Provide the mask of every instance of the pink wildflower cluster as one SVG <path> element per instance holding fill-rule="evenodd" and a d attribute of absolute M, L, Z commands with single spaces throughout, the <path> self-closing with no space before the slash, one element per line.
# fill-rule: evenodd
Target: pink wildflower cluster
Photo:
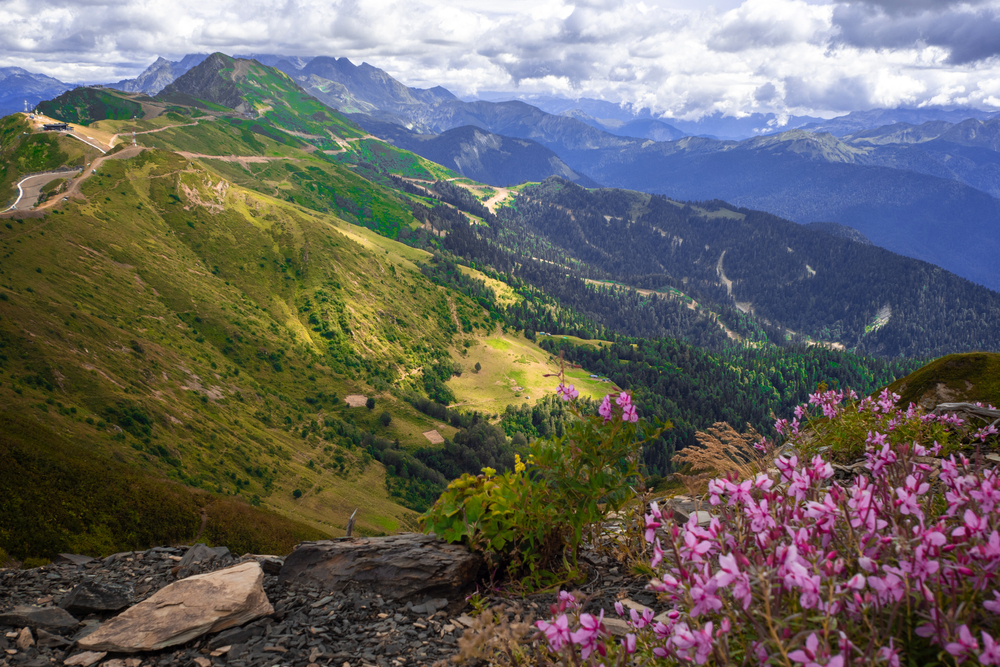
<path fill-rule="evenodd" d="M 630 422 L 634 423 L 638 421 L 638 415 L 635 407 L 631 400 L 631 396 L 626 392 L 622 391 L 614 400 L 615 403 L 621 411 L 621 417 L 624 422 Z M 604 398 L 598 410 L 599 415 L 604 419 L 605 423 L 611 421 L 615 410 L 612 404 L 612 395 L 608 394 Z"/>
<path fill-rule="evenodd" d="M 940 460 L 939 469 L 924 457 L 941 450 L 901 437 L 927 421 L 918 408 L 896 409 L 897 396 L 885 391 L 880 398 L 859 401 L 856 410 L 847 410 L 843 402 L 857 397 L 839 392 L 824 392 L 809 399 L 828 420 L 863 419 L 867 429 L 865 472 L 844 485 L 834 481 L 834 467 L 820 456 L 801 462 L 795 454 L 776 458 L 772 472 L 741 481 L 735 477 L 715 479 L 708 485 L 713 517 L 699 524 L 697 514 L 678 526 L 654 502 L 645 516 L 645 539 L 653 549 L 650 563 L 656 575 L 648 585 L 666 605 L 661 613 L 628 611 L 629 634 L 617 644 L 609 639 L 598 618 L 571 608 L 553 609 L 554 621 L 539 623 L 553 652 L 572 651 L 586 664 L 706 663 L 731 664 L 740 656 L 764 665 L 775 656 L 784 656 L 783 664 L 836 667 L 862 664 L 900 666 L 916 640 L 950 655 L 957 664 L 969 661 L 1000 666 L 1000 473 L 994 468 L 976 470 L 963 455 Z M 552 626 L 565 628 L 566 642 L 553 641 Z M 809 408 L 803 407 L 796 419 L 808 417 Z"/>

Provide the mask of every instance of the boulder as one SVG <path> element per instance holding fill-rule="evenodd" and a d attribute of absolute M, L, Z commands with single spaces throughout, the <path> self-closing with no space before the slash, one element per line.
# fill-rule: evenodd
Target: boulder
<path fill-rule="evenodd" d="M 100 583 L 88 581 L 77 586 L 61 600 L 59 606 L 74 614 L 82 615 L 120 610 L 132 603 L 134 591 L 130 584 Z"/>
<path fill-rule="evenodd" d="M 458 544 L 449 544 L 432 535 L 408 533 L 384 537 L 352 538 L 301 543 L 285 560 L 279 576 L 281 582 L 304 582 L 317 583 L 328 591 L 340 591 L 349 583 L 360 583 L 389 598 L 402 599 L 419 596 L 443 597 L 453 599 L 462 595 L 465 588 L 474 581 L 482 562 L 481 557 Z"/>
<path fill-rule="evenodd" d="M 0 614 L 0 625 L 22 627 L 56 629 L 67 629 L 76 627 L 79 621 L 64 610 L 58 607 L 42 607 L 16 606 L 13 610 Z"/>
<path fill-rule="evenodd" d="M 273 609 L 263 589 L 263 572 L 257 562 L 247 562 L 225 569 L 188 577 L 163 588 L 145 600 L 103 624 L 93 633 L 79 640 L 78 645 L 83 650 L 125 653 L 157 650 L 189 641 L 204 634 L 224 630 L 273 613 Z"/>

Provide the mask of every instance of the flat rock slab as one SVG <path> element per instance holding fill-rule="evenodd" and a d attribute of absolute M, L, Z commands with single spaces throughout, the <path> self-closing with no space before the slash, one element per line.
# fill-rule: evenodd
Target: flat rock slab
<path fill-rule="evenodd" d="M 157 650 L 189 641 L 204 634 L 224 630 L 273 613 L 273 609 L 263 589 L 263 572 L 258 562 L 247 562 L 229 568 L 186 578 L 165 587 L 143 601 L 103 624 L 93 633 L 79 640 L 78 645 L 82 650 L 127 653 Z"/>
<path fill-rule="evenodd" d="M 5 625 L 17 627 L 43 628 L 50 629 L 67 629 L 76 627 L 79 621 L 63 609 L 56 607 L 40 607 L 18 606 L 11 611 L 0 614 L 0 625 Z"/>
<path fill-rule="evenodd" d="M 432 535 L 408 533 L 384 537 L 354 538 L 301 543 L 285 560 L 279 576 L 280 582 L 318 583 L 327 591 L 340 591 L 349 583 L 362 584 L 389 598 L 399 599 L 421 596 L 456 598 L 474 581 L 482 562 L 480 557 L 461 545 L 447 543 Z"/>
<path fill-rule="evenodd" d="M 55 564 L 70 564 L 80 566 L 86 565 L 90 563 L 95 562 L 94 558 L 84 555 L 60 553 L 53 562 Z"/>
<path fill-rule="evenodd" d="M 130 605 L 133 601 L 134 590 L 130 584 L 102 583 L 87 581 L 77 586 L 62 599 L 59 606 L 74 614 L 84 616 L 90 613 L 100 612 L 117 611 Z"/>
<path fill-rule="evenodd" d="M 367 400 L 367 396 L 361 395 L 347 395 L 344 399 L 346 404 L 350 407 L 354 408 L 359 407 L 365 407 Z"/>

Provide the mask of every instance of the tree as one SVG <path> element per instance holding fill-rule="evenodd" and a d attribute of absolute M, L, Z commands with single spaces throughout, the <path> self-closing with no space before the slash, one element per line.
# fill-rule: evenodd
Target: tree
<path fill-rule="evenodd" d="M 474 369 L 476 373 L 480 372 L 481 368 L 481 364 L 478 362 L 476 362 L 474 368 Z"/>
<path fill-rule="evenodd" d="M 295 499 L 299 499 L 302 495 L 302 491 L 298 489 L 295 489 L 292 494 Z"/>
<path fill-rule="evenodd" d="M 372 397 L 368 397 L 366 401 L 366 408 L 370 411 L 374 409 L 375 405 L 375 399 Z"/>
<path fill-rule="evenodd" d="M 383 427 L 388 427 L 391 422 L 392 418 L 388 410 L 381 413 L 379 420 Z"/>

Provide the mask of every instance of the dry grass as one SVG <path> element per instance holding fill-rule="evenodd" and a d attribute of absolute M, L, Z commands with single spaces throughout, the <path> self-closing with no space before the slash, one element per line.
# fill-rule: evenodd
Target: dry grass
<path fill-rule="evenodd" d="M 774 457 L 774 451 L 760 452 L 753 445 L 762 440 L 762 436 L 747 423 L 747 432 L 741 434 L 726 422 L 717 422 L 706 431 L 696 432 L 697 445 L 689 447 L 674 455 L 673 463 L 686 472 L 677 475 L 693 495 L 703 493 L 708 480 L 717 476 L 735 474 L 741 480 L 753 477 L 771 467 Z"/>
<path fill-rule="evenodd" d="M 503 605 L 486 610 L 474 618 L 473 625 L 465 631 L 458 642 L 459 652 L 448 661 L 439 661 L 434 667 L 445 667 L 449 662 L 453 664 L 485 664 L 508 667 L 550 664 L 542 657 L 544 653 L 538 640 L 536 631 L 533 625 L 534 615 L 527 614 L 518 606 L 507 608 Z"/>

